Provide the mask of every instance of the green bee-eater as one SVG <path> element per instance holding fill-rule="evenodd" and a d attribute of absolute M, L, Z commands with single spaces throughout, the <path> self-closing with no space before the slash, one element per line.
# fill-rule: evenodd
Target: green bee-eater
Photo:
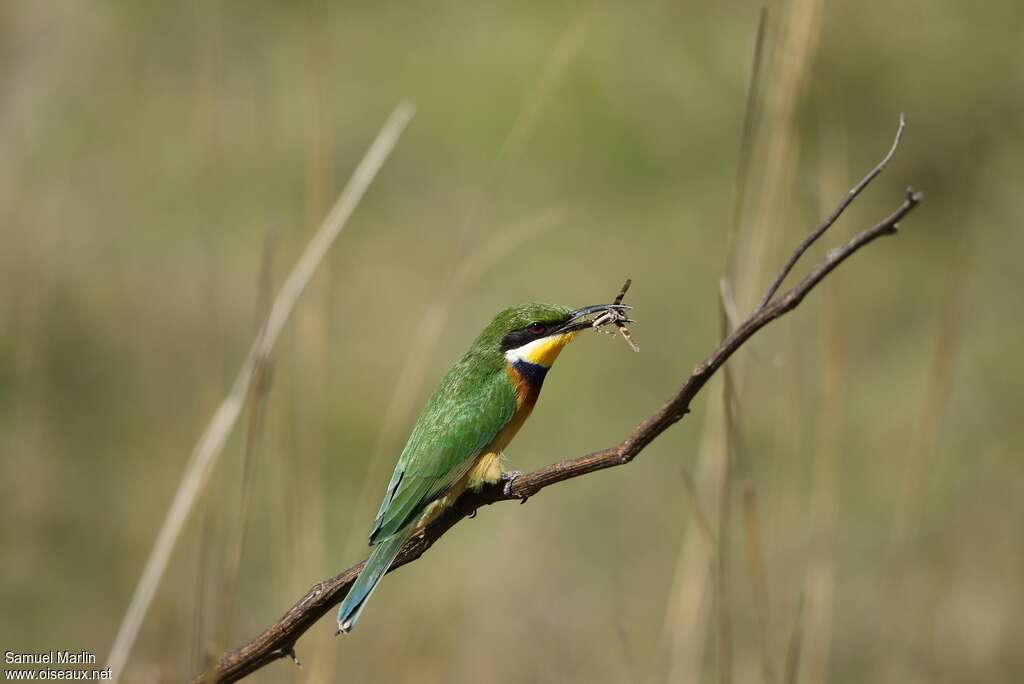
<path fill-rule="evenodd" d="M 595 324 L 592 315 L 602 318 L 596 324 L 625 319 L 626 306 L 617 304 L 599 305 L 573 310 L 568 307 L 545 304 L 526 304 L 501 311 L 476 339 L 463 357 L 449 370 L 419 416 L 395 468 L 369 538 L 373 550 L 362 571 L 342 603 L 338 617 L 339 631 L 351 632 L 375 587 L 393 562 L 407 538 L 428 524 L 467 489 L 478 489 L 485 484 L 511 480 L 517 474 L 502 472 L 501 454 L 533 410 L 547 372 L 563 348 L 582 330 Z"/>

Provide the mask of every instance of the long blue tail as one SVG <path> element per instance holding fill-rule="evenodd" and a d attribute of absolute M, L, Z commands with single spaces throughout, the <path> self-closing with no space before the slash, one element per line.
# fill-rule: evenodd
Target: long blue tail
<path fill-rule="evenodd" d="M 389 568 L 407 539 L 411 528 L 406 528 L 387 538 L 375 545 L 363 569 L 346 596 L 341 605 L 338 616 L 339 631 L 347 633 L 353 630 L 364 607 L 377 585 Z"/>

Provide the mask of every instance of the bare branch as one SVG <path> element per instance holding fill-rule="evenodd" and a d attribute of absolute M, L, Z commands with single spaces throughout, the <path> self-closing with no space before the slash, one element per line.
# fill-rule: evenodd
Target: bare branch
<path fill-rule="evenodd" d="M 782 283 L 792 270 L 799 259 L 809 247 L 813 244 L 832 226 L 849 206 L 872 181 L 883 171 L 893 157 L 900 143 L 906 124 L 905 115 L 901 113 L 898 127 L 893 144 L 883 159 L 847 193 L 835 209 L 816 230 L 809 235 L 797 248 L 787 261 L 779 274 L 768 289 L 755 310 L 760 311 L 766 307 L 778 290 Z"/>
<path fill-rule="evenodd" d="M 798 246 L 769 290 L 765 301 L 745 320 L 739 323 L 708 357 L 696 366 L 678 391 L 660 408 L 634 428 L 619 444 L 609 448 L 555 463 L 518 477 L 505 487 L 500 484 L 484 487 L 480 492 L 467 492 L 433 523 L 410 538 L 389 571 L 416 560 L 452 527 L 464 518 L 474 515 L 478 508 L 501 501 L 516 500 L 523 502 L 551 485 L 601 470 L 629 463 L 650 443 L 689 412 L 691 402 L 721 366 L 757 332 L 774 320 L 795 309 L 812 290 L 838 266 L 862 248 L 877 239 L 897 232 L 898 223 L 920 203 L 922 195 L 908 189 L 903 203 L 889 215 L 872 227 L 860 232 L 844 245 L 834 249 L 792 288 L 774 298 L 779 286 L 804 251 L 831 226 L 842 212 L 881 170 L 894 154 L 905 124 L 902 117 L 894 146 L 878 166 L 854 187 L 832 215 Z M 247 644 L 222 656 L 214 668 L 196 678 L 195 682 L 233 682 L 277 659 L 293 655 L 295 643 L 304 632 L 344 598 L 364 565 L 360 563 L 329 579 L 318 583 L 276 622 Z"/>

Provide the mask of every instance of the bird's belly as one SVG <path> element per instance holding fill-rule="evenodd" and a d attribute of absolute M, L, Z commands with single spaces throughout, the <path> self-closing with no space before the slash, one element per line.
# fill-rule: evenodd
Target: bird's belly
<path fill-rule="evenodd" d="M 479 456 L 466 474 L 442 496 L 430 503 L 425 510 L 417 524 L 417 530 L 425 527 L 439 517 L 443 511 L 449 507 L 468 489 L 478 491 L 486 484 L 493 484 L 499 482 L 502 474 L 501 453 L 494 451 L 486 451 Z"/>

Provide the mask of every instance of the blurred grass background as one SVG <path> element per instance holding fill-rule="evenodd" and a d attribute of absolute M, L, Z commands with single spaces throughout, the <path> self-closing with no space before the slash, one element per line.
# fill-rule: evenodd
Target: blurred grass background
<path fill-rule="evenodd" d="M 826 281 L 797 312 L 768 328 L 731 366 L 737 380 L 734 430 L 725 438 L 720 380 L 701 395 L 692 414 L 629 466 L 558 486 L 522 507 L 499 506 L 456 528 L 424 559 L 387 578 L 355 635 L 337 641 L 326 619 L 297 644 L 304 668 L 275 662 L 253 681 L 722 681 L 729 671 L 735 681 L 1018 681 L 1024 674 L 1024 505 L 1017 411 L 1024 400 L 1024 365 L 1018 353 L 1024 88 L 1020 76 L 1024 14 L 1016 2 L 831 3 L 792 0 L 770 4 L 743 211 L 731 234 L 740 143 L 760 5 L 748 2 L 539 3 L 0 3 L 0 451 L 4 468 L 0 514 L 0 642 L 5 650 L 88 649 L 105 658 L 195 439 L 224 393 L 256 328 L 265 253 L 275 287 L 291 266 L 386 115 L 402 97 L 415 101 L 419 113 L 307 292 L 276 353 L 264 424 L 246 467 L 245 426 L 237 430 L 178 548 L 134 650 L 125 681 L 179 681 L 272 622 L 313 583 L 363 558 L 365 533 L 415 413 L 439 378 L 496 310 L 529 299 L 583 305 L 605 300 L 630 275 L 641 355 L 608 337 L 583 338 L 558 363 L 536 414 L 507 455 L 522 470 L 612 444 L 669 396 L 720 335 L 718 281 L 734 248 L 730 277 L 741 314 L 750 309 L 792 246 L 888 148 L 901 110 L 910 124 L 897 159 L 806 262 L 895 207 L 908 183 L 927 193 L 900 236 L 873 245 Z M 483 272 L 448 289 L 458 268 L 469 261 Z M 238 578 L 225 569 L 241 542 Z M 711 539 L 696 523 L 698 510 L 712 522 Z M 730 444 L 733 458 L 725 490 L 721 475 Z"/>

